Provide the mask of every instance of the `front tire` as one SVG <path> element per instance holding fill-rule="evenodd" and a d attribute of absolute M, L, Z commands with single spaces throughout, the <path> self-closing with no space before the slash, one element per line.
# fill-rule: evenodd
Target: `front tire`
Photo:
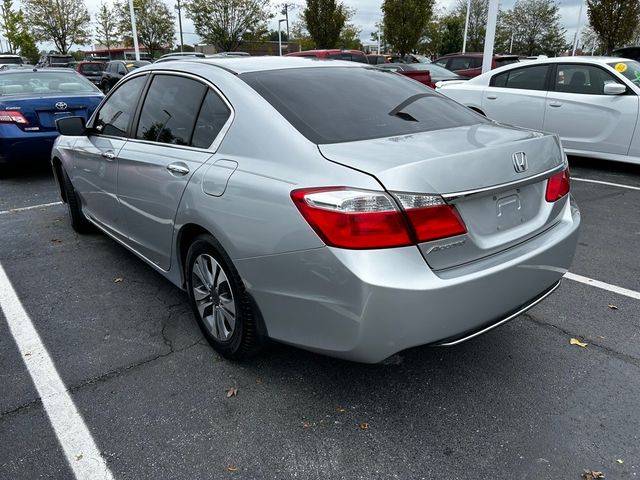
<path fill-rule="evenodd" d="M 186 283 L 191 306 L 199 326 L 204 336 L 213 348 L 225 358 L 236 360 L 244 359 L 255 354 L 260 350 L 261 344 L 258 334 L 256 319 L 249 296 L 239 275 L 228 256 L 217 241 L 209 235 L 199 235 L 189 247 L 186 259 Z"/>
<path fill-rule="evenodd" d="M 81 209 L 79 198 L 66 172 L 63 168 L 59 168 L 62 175 L 61 183 L 64 190 L 67 205 L 72 228 L 76 232 L 81 234 L 90 232 L 92 229 L 92 224 L 87 219 Z"/>

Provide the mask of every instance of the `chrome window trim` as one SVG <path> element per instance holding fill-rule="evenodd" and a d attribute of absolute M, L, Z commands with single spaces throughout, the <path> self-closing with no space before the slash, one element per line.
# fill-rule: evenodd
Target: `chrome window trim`
<path fill-rule="evenodd" d="M 492 186 L 472 190 L 442 194 L 442 198 L 449 203 L 454 203 L 460 199 L 483 195 L 489 193 L 499 192 L 534 183 L 542 179 L 547 178 L 556 173 L 560 172 L 566 168 L 565 162 L 548 170 L 526 178 Z"/>
<path fill-rule="evenodd" d="M 128 137 L 127 141 L 143 144 L 190 150 L 200 152 L 216 153 L 218 149 L 235 118 L 235 110 L 224 94 L 214 84 L 208 80 L 196 75 L 184 72 L 180 72 L 169 70 L 152 70 L 150 71 L 140 72 L 140 74 L 151 73 L 152 76 L 157 74 L 166 75 L 180 76 L 194 80 L 204 84 L 215 92 L 223 101 L 230 111 L 229 117 L 209 147 L 204 148 L 171 144 L 138 139 L 134 137 Z M 135 131 L 131 133 L 135 136 Z M 143 101 L 142 107 L 145 106 Z M 134 127 L 137 129 L 137 125 Z"/>

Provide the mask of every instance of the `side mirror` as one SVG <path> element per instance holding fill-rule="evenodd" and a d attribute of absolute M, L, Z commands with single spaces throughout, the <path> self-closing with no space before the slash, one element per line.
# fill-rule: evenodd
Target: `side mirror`
<path fill-rule="evenodd" d="M 624 85 L 617 83 L 608 83 L 604 85 L 604 94 L 607 95 L 620 95 L 626 93 L 627 89 L 628 88 Z"/>
<path fill-rule="evenodd" d="M 56 127 L 58 131 L 61 135 L 70 136 L 81 136 L 85 135 L 86 131 L 86 125 L 84 117 L 67 117 L 56 120 Z"/>

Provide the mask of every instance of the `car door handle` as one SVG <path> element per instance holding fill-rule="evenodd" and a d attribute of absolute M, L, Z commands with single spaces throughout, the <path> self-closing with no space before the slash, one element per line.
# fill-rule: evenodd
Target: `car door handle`
<path fill-rule="evenodd" d="M 490 100 L 494 100 L 498 98 L 497 97 L 496 95 L 487 95 L 487 97 L 486 98 Z"/>
<path fill-rule="evenodd" d="M 549 105 L 551 107 L 557 108 L 562 106 L 562 103 L 558 102 L 550 102 Z"/>
<path fill-rule="evenodd" d="M 111 161 L 115 159 L 116 157 L 116 155 L 114 151 L 110 150 L 106 151 L 105 151 L 101 154 L 106 160 Z"/>
<path fill-rule="evenodd" d="M 184 175 L 188 174 L 190 170 L 189 169 L 185 164 L 181 163 L 172 163 L 168 165 L 167 164 L 166 169 L 173 174 Z"/>

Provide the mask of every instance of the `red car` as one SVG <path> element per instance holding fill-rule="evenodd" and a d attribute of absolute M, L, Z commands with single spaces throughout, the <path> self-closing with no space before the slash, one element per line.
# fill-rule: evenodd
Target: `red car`
<path fill-rule="evenodd" d="M 87 61 L 82 61 L 72 65 L 73 69 L 84 76 L 93 83 L 99 87 L 101 81 L 102 73 L 105 69 L 105 62 Z"/>
<path fill-rule="evenodd" d="M 390 71 L 404 75 L 428 86 L 435 89 L 435 82 L 432 78 L 429 70 L 430 64 L 409 64 L 389 63 L 377 66 L 377 68 L 387 71 Z M 452 77 L 456 75 L 451 72 Z"/>
<path fill-rule="evenodd" d="M 368 64 L 367 56 L 362 51 L 356 50 L 326 49 L 320 50 L 310 50 L 290 53 L 285 56 L 309 57 L 314 58 L 334 59 L 351 61 Z"/>
<path fill-rule="evenodd" d="M 482 67 L 483 53 L 456 53 L 446 55 L 433 61 L 437 65 L 441 66 L 462 76 L 469 78 L 476 77 L 482 73 Z M 518 55 L 494 55 L 491 68 L 494 69 L 509 64 L 519 62 Z"/>

